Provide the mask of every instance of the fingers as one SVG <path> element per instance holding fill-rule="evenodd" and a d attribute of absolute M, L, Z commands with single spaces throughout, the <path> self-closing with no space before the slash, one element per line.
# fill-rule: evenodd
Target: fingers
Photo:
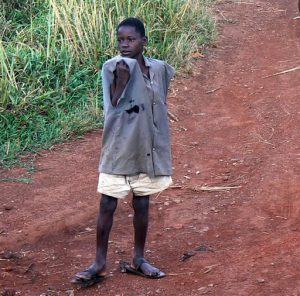
<path fill-rule="evenodd" d="M 130 78 L 131 74 L 130 73 L 130 69 L 126 62 L 124 60 L 120 60 L 122 61 L 117 62 L 116 67 L 114 74 L 115 74 L 115 78 L 117 79 L 117 82 L 123 83 L 127 83 Z"/>
<path fill-rule="evenodd" d="M 122 60 L 118 62 L 117 61 L 116 66 L 118 69 L 127 70 L 129 71 L 129 67 L 125 61 L 123 60 Z"/>

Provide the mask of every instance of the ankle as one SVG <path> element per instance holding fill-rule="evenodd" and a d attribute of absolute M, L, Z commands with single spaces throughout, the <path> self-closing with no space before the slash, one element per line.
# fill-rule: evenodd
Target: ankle
<path fill-rule="evenodd" d="M 137 259 L 144 258 L 144 252 L 135 252 L 133 256 L 133 259 Z"/>
<path fill-rule="evenodd" d="M 92 269 L 98 271 L 96 272 L 101 272 L 106 270 L 106 263 L 104 262 L 99 262 L 95 261 L 90 267 Z"/>

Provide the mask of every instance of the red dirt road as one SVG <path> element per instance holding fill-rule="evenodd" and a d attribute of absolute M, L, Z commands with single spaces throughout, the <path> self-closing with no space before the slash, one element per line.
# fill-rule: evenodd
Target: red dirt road
<path fill-rule="evenodd" d="M 170 111 L 180 119 L 172 122 L 175 186 L 152 198 L 151 213 L 151 224 L 147 247 L 147 257 L 168 274 L 166 278 L 156 281 L 119 273 L 118 260 L 130 260 L 132 249 L 132 211 L 129 199 L 120 202 L 110 240 L 109 265 L 110 276 L 100 285 L 79 291 L 69 283 L 72 276 L 92 262 L 95 250 L 95 226 L 99 198 L 96 193 L 98 160 L 100 152 L 101 131 L 94 131 L 81 140 L 59 145 L 37 157 L 31 184 L 1 182 L 0 227 L 0 290 L 3 295 L 109 295 L 113 296 L 172 295 L 190 296 L 201 295 L 234 296 L 238 295 L 293 296 L 300 295 L 300 139 L 299 135 L 300 117 L 300 70 L 269 77 L 264 77 L 300 66 L 300 19 L 294 19 L 297 14 L 297 1 L 278 0 L 246 1 L 228 0 L 217 4 L 214 9 L 219 23 L 220 32 L 215 45 L 204 58 L 195 61 L 193 74 L 187 78 L 176 78 L 170 97 Z M 26 176 L 26 172 L 20 169 L 0 172 L 0 178 Z M 182 255 L 201 247 L 187 259 L 181 262 Z"/>

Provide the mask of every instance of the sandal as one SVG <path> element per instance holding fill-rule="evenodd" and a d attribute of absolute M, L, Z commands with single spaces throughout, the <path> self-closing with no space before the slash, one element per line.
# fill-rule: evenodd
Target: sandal
<path fill-rule="evenodd" d="M 141 258 L 137 260 L 137 266 L 135 267 L 128 263 L 123 261 L 120 262 L 120 268 L 121 272 L 126 273 L 130 273 L 144 277 L 154 279 L 159 279 L 165 277 L 166 275 L 165 273 L 159 270 L 150 274 L 145 274 L 141 268 L 141 267 L 143 264 L 147 264 L 151 265 L 146 259 L 142 258 Z"/>

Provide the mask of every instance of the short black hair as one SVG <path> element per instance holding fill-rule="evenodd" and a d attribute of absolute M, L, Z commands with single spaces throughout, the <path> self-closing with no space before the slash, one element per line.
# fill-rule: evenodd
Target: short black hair
<path fill-rule="evenodd" d="M 143 22 L 139 19 L 134 17 L 131 17 L 127 18 L 121 22 L 119 24 L 117 27 L 117 32 L 121 26 L 130 26 L 135 28 L 137 32 L 139 32 L 141 36 L 141 37 L 145 37 L 145 28 Z"/>

